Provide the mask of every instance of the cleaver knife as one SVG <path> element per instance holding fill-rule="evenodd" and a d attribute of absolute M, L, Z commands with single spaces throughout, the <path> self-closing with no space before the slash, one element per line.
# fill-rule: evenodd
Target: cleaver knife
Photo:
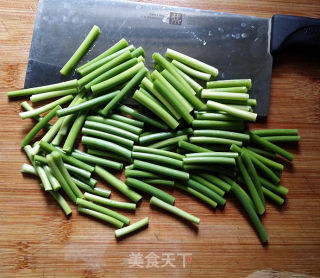
<path fill-rule="evenodd" d="M 25 88 L 60 82 L 78 77 L 76 72 L 67 78 L 60 75 L 59 71 L 65 63 L 69 59 L 93 26 L 98 25 L 101 29 L 101 33 L 93 46 L 83 58 L 79 66 L 99 55 L 122 38 L 126 38 L 129 43 L 145 48 L 146 66 L 153 70 L 152 53 L 157 52 L 164 55 L 167 48 L 171 48 L 212 65 L 219 69 L 218 79 L 228 79 L 251 78 L 253 82 L 249 97 L 257 99 L 256 113 L 260 116 L 267 116 L 269 109 L 270 87 L 271 83 L 273 54 L 286 47 L 298 45 L 305 48 L 320 49 L 320 19 L 315 19 L 281 15 L 274 15 L 272 19 L 203 10 L 115 0 L 39 0 L 37 13 L 25 80 Z M 129 98 L 125 103 L 134 105 L 133 100 Z"/>

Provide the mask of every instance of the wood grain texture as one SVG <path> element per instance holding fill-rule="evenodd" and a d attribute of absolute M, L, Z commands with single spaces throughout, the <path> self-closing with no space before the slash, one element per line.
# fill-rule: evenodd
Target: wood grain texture
<path fill-rule="evenodd" d="M 149 206 L 146 198 L 135 213 L 123 212 L 134 222 L 146 216 L 150 219 L 149 228 L 121 241 L 115 241 L 112 227 L 77 213 L 74 206 L 72 219 L 66 219 L 56 203 L 39 189 L 38 180 L 20 173 L 20 166 L 28 160 L 18 146 L 23 137 L 33 124 L 31 120 L 21 120 L 18 115 L 21 101 L 8 101 L 6 92 L 23 86 L 37 4 L 35 0 L 23 0 L 17 1 L 1 0 L 0 5 L 0 196 L 0 277 L 160 277 L 165 275 L 183 277 L 292 277 L 293 273 L 320 276 L 320 76 L 319 59 L 309 57 L 303 54 L 286 53 L 275 59 L 272 83 L 270 115 L 267 120 L 253 125 L 262 128 L 298 128 L 302 139 L 298 146 L 292 145 L 287 146 L 296 156 L 292 165 L 287 163 L 281 182 L 290 189 L 286 205 L 281 210 L 269 204 L 263 222 L 269 235 L 269 246 L 263 247 L 245 216 L 231 195 L 225 209 L 215 211 L 179 191 L 174 191 L 176 205 L 201 218 L 201 224 L 197 228 Z M 275 13 L 320 17 L 320 6 L 317 0 L 294 1 L 204 0 L 193 1 L 183 0 L 158 0 L 149 2 L 261 16 L 271 16 Z M 152 252 L 159 256 L 159 262 L 163 263 L 162 258 L 167 253 L 173 252 L 175 267 L 146 268 L 146 260 L 143 268 L 130 268 L 128 262 L 131 252 L 145 256 Z M 182 257 L 177 253 L 193 253 L 182 268 Z M 126 200 L 113 190 L 112 199 Z"/>

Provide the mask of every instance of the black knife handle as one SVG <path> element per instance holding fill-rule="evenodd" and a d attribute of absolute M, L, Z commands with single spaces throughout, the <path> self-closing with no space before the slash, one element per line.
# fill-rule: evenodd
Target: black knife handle
<path fill-rule="evenodd" d="M 277 14 L 272 17 L 271 26 L 271 41 L 270 50 L 273 55 L 281 50 L 291 48 L 296 48 L 302 50 L 311 51 L 315 53 L 320 53 L 320 19 L 286 15 L 279 15 Z"/>

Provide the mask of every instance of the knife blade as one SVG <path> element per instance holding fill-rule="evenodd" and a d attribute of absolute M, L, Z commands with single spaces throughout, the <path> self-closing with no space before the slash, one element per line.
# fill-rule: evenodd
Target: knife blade
<path fill-rule="evenodd" d="M 61 75 L 59 71 L 76 49 L 93 25 L 98 25 L 101 29 L 101 34 L 92 47 L 82 60 L 81 65 L 97 56 L 122 38 L 126 38 L 128 42 L 145 49 L 146 65 L 151 71 L 153 67 L 151 56 L 154 51 L 164 54 L 167 48 L 171 48 L 213 65 L 219 69 L 218 79 L 252 78 L 253 84 L 249 97 L 257 99 L 256 113 L 261 116 L 268 116 L 270 89 L 272 71 L 272 57 L 270 50 L 271 19 L 239 15 L 203 10 L 124 1 L 94 0 L 39 0 L 38 8 L 29 57 L 25 81 L 25 88 L 44 85 L 63 81 L 77 77 L 75 72 L 67 78 Z M 127 103 L 132 104 L 132 100 L 128 98 Z"/>

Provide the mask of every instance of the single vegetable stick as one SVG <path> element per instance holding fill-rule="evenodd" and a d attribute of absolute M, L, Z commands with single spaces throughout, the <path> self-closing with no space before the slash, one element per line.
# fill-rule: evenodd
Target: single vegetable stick
<path fill-rule="evenodd" d="M 248 112 L 253 112 L 252 107 L 249 105 L 248 104 L 249 100 L 248 99 L 247 103 L 243 102 L 227 103 L 225 104 L 232 108 L 242 110 Z M 222 103 L 222 101 L 219 102 Z"/>
<path fill-rule="evenodd" d="M 249 191 L 259 215 L 263 215 L 265 211 L 265 207 L 262 200 L 260 198 L 256 188 L 251 179 L 243 162 L 241 157 L 237 157 L 239 158 L 236 158 L 238 167 L 239 167 L 240 171 L 241 174 Z"/>
<path fill-rule="evenodd" d="M 139 47 L 132 52 L 132 55 L 135 57 L 144 56 L 145 53 L 143 48 L 141 46 Z"/>
<path fill-rule="evenodd" d="M 159 105 L 158 104 L 147 97 L 141 92 L 137 90 L 136 91 L 133 96 L 133 100 L 134 99 L 138 102 L 146 107 L 154 113 L 167 124 L 170 128 L 175 129 L 179 124 L 170 114 Z"/>
<path fill-rule="evenodd" d="M 176 187 L 196 197 L 202 201 L 206 203 L 210 206 L 215 209 L 217 206 L 217 202 L 216 202 L 205 195 L 199 192 L 188 186 L 183 185 L 181 184 L 177 184 L 176 182 L 175 187 Z"/>
<path fill-rule="evenodd" d="M 168 126 L 161 122 L 153 119 L 140 113 L 129 107 L 124 105 L 122 105 L 117 109 L 122 112 L 130 115 L 134 118 L 139 120 L 145 122 L 145 123 L 161 129 L 166 130 L 168 129 Z"/>
<path fill-rule="evenodd" d="M 118 51 L 100 60 L 93 63 L 92 64 L 81 69 L 79 68 L 76 70 L 84 77 L 78 81 L 80 86 L 82 86 L 87 83 L 88 83 L 88 80 L 92 80 L 95 78 L 91 78 L 95 75 L 96 77 L 100 74 L 111 68 L 132 57 L 131 51 L 133 51 L 134 47 L 133 45 L 129 45 L 129 46 Z M 125 53 L 127 54 L 123 56 L 122 55 Z M 119 58 L 121 55 L 123 57 Z M 82 79 L 81 83 L 80 81 Z"/>
<path fill-rule="evenodd" d="M 255 113 L 245 111 L 232 107 L 228 105 L 223 104 L 213 101 L 209 100 L 207 103 L 207 107 L 210 109 L 212 109 L 225 112 L 229 114 L 237 117 L 244 120 L 255 121 L 256 121 L 257 114 Z"/>
<path fill-rule="evenodd" d="M 236 86 L 234 87 L 224 87 L 220 88 L 218 87 L 216 88 L 204 89 L 208 92 L 221 92 L 238 93 L 246 93 L 248 92 L 248 88 L 245 86 Z"/>
<path fill-rule="evenodd" d="M 136 203 L 142 198 L 142 196 L 129 188 L 127 185 L 120 180 L 118 179 L 106 170 L 102 168 L 99 166 L 95 166 L 95 173 L 103 179 L 122 193 L 126 196 L 131 200 Z"/>
<path fill-rule="evenodd" d="M 263 129 L 259 130 L 249 130 L 253 133 L 261 137 L 268 136 L 297 136 L 298 134 L 298 129 Z"/>
<path fill-rule="evenodd" d="M 77 69 L 82 69 L 96 62 L 97 61 L 102 59 L 128 46 L 128 42 L 123 38 L 122 39 L 111 47 L 101 54 L 95 58 L 91 60 Z"/>
<path fill-rule="evenodd" d="M 78 197 L 77 201 L 77 205 L 79 205 L 83 207 L 94 210 L 103 214 L 108 215 L 128 225 L 130 222 L 129 218 L 128 218 L 123 215 L 119 213 L 104 207 L 96 204 L 90 201 L 83 199 L 79 199 Z M 91 194 L 89 194 L 92 196 L 95 196 Z M 99 198 L 102 198 L 98 196 L 96 196 Z M 110 201 L 112 200 L 106 199 Z M 86 194 L 88 194 L 87 192 Z"/>
<path fill-rule="evenodd" d="M 171 63 L 176 67 L 188 75 L 195 78 L 206 81 L 209 81 L 211 77 L 211 74 L 210 74 L 200 71 L 194 69 L 176 60 L 172 60 L 172 62 Z"/>
<path fill-rule="evenodd" d="M 229 87 L 244 86 L 248 88 L 249 89 L 251 89 L 252 83 L 251 79 L 235 79 L 231 80 L 222 80 L 207 82 L 207 88 L 224 88 Z"/>
<path fill-rule="evenodd" d="M 56 113 L 61 107 L 58 105 L 51 111 L 40 121 L 33 127 L 25 137 L 22 142 L 20 147 L 24 147 L 29 144 L 36 134 L 45 126 L 49 123 L 51 119 L 55 117 Z"/>
<path fill-rule="evenodd" d="M 78 93 L 78 88 L 73 88 L 69 89 L 61 90 L 57 91 L 53 91 L 39 94 L 32 95 L 30 98 L 31 102 L 37 102 L 45 100 L 52 98 L 60 97 L 61 96 L 72 95 Z"/>
<path fill-rule="evenodd" d="M 215 78 L 218 74 L 218 69 L 203 62 L 189 56 L 181 53 L 172 49 L 168 48 L 167 48 L 165 56 L 170 59 L 174 59 L 185 64 L 203 72 L 209 73 L 211 75 Z"/>
<path fill-rule="evenodd" d="M 231 157 L 235 158 L 239 156 L 239 154 L 235 152 L 204 152 L 200 153 L 189 153 L 184 156 L 187 157 L 219 157 Z"/>
<path fill-rule="evenodd" d="M 170 138 L 174 136 L 175 134 L 175 132 L 173 131 L 162 131 L 164 132 L 160 132 L 148 134 L 144 136 L 142 136 L 140 135 L 139 139 L 139 143 L 145 145 L 152 142 L 161 140 Z"/>
<path fill-rule="evenodd" d="M 117 121 L 122 121 L 120 122 L 126 123 L 130 125 L 135 126 L 139 128 L 143 128 L 144 126 L 144 122 L 132 119 L 121 115 L 116 114 L 112 114 L 111 113 L 110 118 Z"/>
<path fill-rule="evenodd" d="M 145 180 L 141 180 L 144 182 L 151 185 L 153 184 L 160 185 L 170 186 L 174 186 L 175 182 L 173 180 L 159 179 L 143 179 Z"/>
<path fill-rule="evenodd" d="M 116 230 L 115 231 L 115 237 L 118 238 L 119 238 L 125 235 L 129 234 L 138 230 L 145 226 L 147 226 L 149 221 L 148 218 L 148 217 L 145 218 L 135 223 L 123 228 Z"/>
<path fill-rule="evenodd" d="M 134 141 L 128 139 L 112 134 L 104 132 L 97 130 L 86 128 L 84 128 L 86 127 L 82 128 L 82 134 L 88 135 L 94 137 L 96 137 L 114 142 L 115 142 L 128 148 L 131 150 L 134 144 Z"/>
<path fill-rule="evenodd" d="M 8 93 L 8 97 L 10 98 L 14 97 L 29 96 L 36 94 L 60 90 L 75 88 L 78 88 L 78 83 L 77 79 L 73 79 L 73 80 L 68 81 L 44 86 L 36 87 L 20 90 L 9 92 Z"/>
<path fill-rule="evenodd" d="M 63 67 L 60 71 L 60 73 L 64 75 L 68 75 L 74 67 L 78 64 L 80 60 L 90 47 L 94 41 L 100 33 L 100 28 L 97 26 L 95 24 L 89 33 L 79 47 L 72 56 Z"/>
<path fill-rule="evenodd" d="M 73 96 L 72 95 L 68 95 L 41 107 L 35 109 L 31 111 L 20 112 L 19 114 L 22 119 L 24 119 L 34 117 L 39 115 L 56 107 L 72 100 L 73 98 Z"/>
<path fill-rule="evenodd" d="M 145 171 L 130 169 L 131 168 L 125 170 L 125 176 L 128 177 L 138 178 L 145 179 L 154 179 L 163 178 L 163 176 L 149 172 Z"/>
<path fill-rule="evenodd" d="M 233 184 L 231 188 L 232 191 L 240 202 L 246 211 L 256 230 L 262 243 L 266 244 L 268 240 L 268 236 L 257 214 L 255 210 L 250 204 L 240 188 L 240 186 Z"/>
<path fill-rule="evenodd" d="M 56 163 L 52 154 L 48 154 L 46 157 L 48 162 L 48 164 L 52 172 L 55 177 L 59 182 L 61 185 L 63 189 L 71 200 L 75 203 L 77 198 L 77 197 L 66 180 L 65 179 Z"/>
<path fill-rule="evenodd" d="M 129 186 L 141 191 L 148 193 L 160 199 L 169 204 L 173 205 L 175 201 L 175 198 L 169 194 L 159 189 L 140 180 L 139 180 L 132 178 L 128 178 L 127 177 L 126 182 Z"/>
<path fill-rule="evenodd" d="M 155 60 L 160 66 L 169 71 L 171 75 L 173 75 L 175 79 L 176 79 L 184 86 L 184 90 L 180 92 L 193 107 L 199 110 L 200 109 L 204 107 L 204 105 L 201 101 L 196 95 L 195 97 L 195 92 L 191 87 L 177 71 L 176 71 L 174 66 L 158 53 L 154 53 L 152 56 L 153 60 Z"/>
<path fill-rule="evenodd" d="M 235 132 L 219 130 L 194 130 L 193 134 L 196 136 L 207 136 L 218 137 L 223 138 L 236 140 L 240 141 L 249 142 L 250 138 L 251 137 L 247 134 Z"/>
<path fill-rule="evenodd" d="M 63 160 L 66 162 L 90 172 L 93 172 L 94 168 L 94 167 L 76 159 L 72 157 L 67 155 L 55 147 L 46 142 L 42 141 L 40 141 L 40 148 L 45 151 L 48 152 L 58 151 L 61 155 Z"/>
<path fill-rule="evenodd" d="M 78 151 L 77 152 L 73 152 L 71 155 L 76 158 L 80 160 L 91 164 L 103 166 L 114 169 L 119 170 L 120 170 L 123 168 L 123 164 L 109 160 L 97 157 L 93 155 L 88 154 Z"/>
<path fill-rule="evenodd" d="M 243 94 L 227 92 L 214 92 L 207 90 L 203 89 L 201 93 L 201 97 L 202 99 L 206 99 L 215 100 L 219 102 L 221 100 L 225 100 L 235 101 L 241 101 L 245 103 L 247 103 L 249 96 L 248 94 Z"/>
<path fill-rule="evenodd" d="M 214 93 L 210 93 L 210 95 L 214 95 L 212 97 L 208 98 L 201 98 L 205 101 L 206 100 L 210 100 L 215 101 L 219 103 L 227 105 L 233 108 L 234 108 L 249 112 L 253 112 L 251 105 L 249 105 L 249 101 L 251 104 L 251 100 L 247 99 L 248 100 L 244 100 L 242 99 L 246 97 L 234 97 L 234 95 L 240 95 L 237 93 L 216 92 L 215 92 Z M 226 97 L 223 96 L 227 94 L 234 94 Z M 249 96 L 246 94 L 241 94 L 242 95 L 244 95 Z M 216 94 L 217 96 L 216 98 L 215 96 Z"/>
<path fill-rule="evenodd" d="M 68 153 L 72 151 L 73 150 L 73 146 L 75 141 L 78 136 L 79 132 L 81 129 L 85 120 L 87 113 L 87 111 L 82 111 L 84 112 L 80 112 L 78 116 L 74 122 L 68 135 L 66 139 L 62 149 L 66 152 Z"/>
<path fill-rule="evenodd" d="M 193 128 L 203 128 L 224 130 L 235 131 L 240 131 L 244 130 L 244 126 L 245 128 L 243 121 L 224 121 L 220 120 L 216 121 L 212 120 L 193 120 L 192 125 Z"/>
<path fill-rule="evenodd" d="M 203 88 L 203 87 L 188 75 L 176 67 L 174 65 L 174 68 L 183 78 L 190 86 L 195 92 L 200 93 L 201 93 L 201 92 Z"/>
<path fill-rule="evenodd" d="M 202 144 L 208 144 L 208 145 L 212 144 L 216 144 L 229 145 L 234 144 L 240 146 L 242 146 L 242 141 L 240 141 L 229 139 L 217 137 L 213 137 L 199 136 L 200 137 L 193 136 L 195 137 L 190 137 L 189 139 L 191 143 Z"/>
<path fill-rule="evenodd" d="M 133 165 L 134 163 L 134 167 L 138 169 L 150 171 L 150 172 L 165 176 L 170 176 L 168 177 L 173 178 L 181 180 L 188 180 L 189 178 L 189 174 L 185 172 L 167 167 L 162 166 L 147 162 L 135 159 Z"/>
<path fill-rule="evenodd" d="M 146 146 L 149 148 L 160 148 L 168 146 L 174 144 L 178 144 L 179 141 L 184 141 L 188 140 L 188 136 L 186 135 L 180 135 L 182 136 L 178 136 L 163 140 L 164 141 L 157 142 L 153 144 Z"/>
<path fill-rule="evenodd" d="M 225 114 L 218 113 L 204 112 L 196 112 L 196 119 L 201 120 L 212 120 L 219 121 L 217 120 L 228 121 L 239 121 L 239 118 Z"/>
<path fill-rule="evenodd" d="M 136 204 L 134 203 L 123 202 L 107 199 L 109 198 L 105 198 L 89 193 L 86 192 L 84 195 L 85 199 L 89 200 L 93 202 L 98 203 L 102 205 L 116 208 L 132 210 L 136 210 Z M 130 222 L 126 223 L 124 220 L 123 222 L 127 224 Z"/>
<path fill-rule="evenodd" d="M 203 109 L 199 110 L 199 113 L 213 113 L 211 112 L 218 113 L 222 113 L 228 116 L 235 118 L 235 120 L 239 121 L 242 120 L 241 118 L 228 114 L 223 111 L 217 111 L 217 109 L 215 109 L 211 108 L 206 105 L 205 106 Z M 231 104 L 233 103 L 225 104 L 232 108 L 238 109 L 249 112 L 252 112 L 252 107 L 248 105 L 247 106 L 247 102 L 243 102 L 240 104 Z M 222 102 L 221 100 L 220 103 Z"/>
<path fill-rule="evenodd" d="M 144 77 L 141 82 L 141 84 L 155 96 L 170 112 L 178 121 L 181 117 L 181 116 L 179 113 L 165 97 L 157 90 L 151 80 L 150 80 L 146 77 Z"/>
<path fill-rule="evenodd" d="M 196 224 L 198 224 L 200 223 L 200 219 L 197 217 L 191 214 L 186 212 L 179 208 L 169 204 L 153 196 L 150 200 L 150 204 L 154 205 L 165 210 L 170 212 L 185 219 Z"/>
<path fill-rule="evenodd" d="M 85 145 L 96 148 L 106 150 L 124 157 L 130 160 L 131 158 L 131 151 L 123 147 L 113 143 L 109 141 L 99 139 L 92 137 L 86 136 L 82 136 L 81 142 Z"/>
<path fill-rule="evenodd" d="M 220 188 L 215 185 L 202 177 L 197 175 L 193 175 L 192 173 L 191 178 L 192 179 L 197 182 L 207 187 L 218 194 L 219 195 L 223 197 L 225 195 L 225 191 L 224 191 Z"/>
<path fill-rule="evenodd" d="M 97 119 L 93 119 L 91 116 L 86 118 L 88 119 L 86 120 L 84 126 L 84 127 L 92 130 L 101 131 L 101 132 L 110 134 L 127 139 L 131 141 L 137 142 L 139 138 L 139 136 L 138 135 L 128 131 L 123 130 L 117 127 L 111 126 L 104 123 L 104 120 L 100 122 L 97 121 Z M 102 135 L 104 134 L 97 133 L 95 136 L 107 139 L 107 135 Z M 129 146 L 129 142 L 127 141 L 121 141 L 120 143 L 123 145 Z M 90 119 L 92 120 L 87 120 Z"/>
<path fill-rule="evenodd" d="M 268 141 L 274 143 L 293 142 L 299 142 L 300 140 L 300 136 L 264 136 L 263 138 Z"/>
<path fill-rule="evenodd" d="M 172 158 L 176 160 L 180 160 L 182 161 L 184 157 L 183 155 L 178 154 L 174 152 L 157 149 L 146 147 L 138 146 L 134 146 L 133 148 L 133 152 L 140 152 L 153 154 L 165 156 L 169 158 Z"/>
<path fill-rule="evenodd" d="M 194 144 L 192 144 L 183 140 L 181 140 L 178 142 L 178 146 L 181 148 L 190 152 L 209 152 L 212 150 L 205 148 L 204 148 L 200 146 L 198 146 Z"/>
<path fill-rule="evenodd" d="M 149 161 L 156 163 L 158 163 L 161 165 L 165 164 L 166 165 L 170 167 L 179 168 L 183 168 L 183 162 L 180 160 L 157 154 L 147 153 L 133 151 L 132 153 L 132 157 L 133 159 L 137 159 Z"/>
<path fill-rule="evenodd" d="M 83 190 L 87 192 L 91 193 L 95 195 L 98 195 L 102 197 L 107 198 L 110 196 L 111 192 L 112 191 L 96 187 L 93 188 L 89 185 L 80 180 L 73 177 L 72 178 L 72 179 L 77 186 Z"/>
<path fill-rule="evenodd" d="M 21 172 L 24 173 L 35 175 L 37 176 L 38 175 L 35 169 L 32 165 L 24 163 L 21 168 Z"/>
<path fill-rule="evenodd" d="M 79 205 L 78 207 L 78 211 L 85 214 L 89 215 L 98 219 L 102 220 L 115 226 L 118 228 L 122 228 L 124 224 L 124 223 L 120 221 L 115 218 L 95 210 L 89 209 Z M 78 199 L 84 201 L 86 200 Z M 89 202 L 88 202 L 88 203 L 92 204 Z M 80 202 L 79 203 L 80 205 Z"/>
<path fill-rule="evenodd" d="M 247 150 L 243 150 L 241 156 L 242 160 L 243 160 L 246 167 L 249 175 L 251 179 L 262 202 L 264 206 L 266 205 L 265 202 L 264 194 L 263 193 L 262 188 L 258 175 L 251 159 L 249 155 L 246 151 Z"/>
<path fill-rule="evenodd" d="M 62 109 L 58 112 L 57 111 L 57 116 L 60 117 L 61 117 L 72 114 L 77 113 L 77 112 L 87 110 L 93 107 L 98 106 L 110 101 L 111 100 L 120 93 L 120 91 L 116 91 L 99 97 L 97 97 L 74 106 Z"/>
<path fill-rule="evenodd" d="M 250 133 L 250 137 L 252 141 L 253 142 L 269 150 L 274 151 L 274 152 L 291 161 L 294 159 L 294 155 L 279 147 L 265 139 L 251 132 Z"/>
<path fill-rule="evenodd" d="M 183 159 L 183 161 L 184 165 L 189 164 L 213 164 L 230 165 L 235 165 L 235 158 L 225 157 L 187 157 Z"/>
<path fill-rule="evenodd" d="M 144 68 L 144 64 L 140 61 L 139 63 L 115 76 L 108 79 L 100 83 L 91 86 L 91 89 L 94 95 L 96 95 L 108 89 L 111 89 L 118 85 L 123 83 L 133 78 L 140 70 Z"/>

